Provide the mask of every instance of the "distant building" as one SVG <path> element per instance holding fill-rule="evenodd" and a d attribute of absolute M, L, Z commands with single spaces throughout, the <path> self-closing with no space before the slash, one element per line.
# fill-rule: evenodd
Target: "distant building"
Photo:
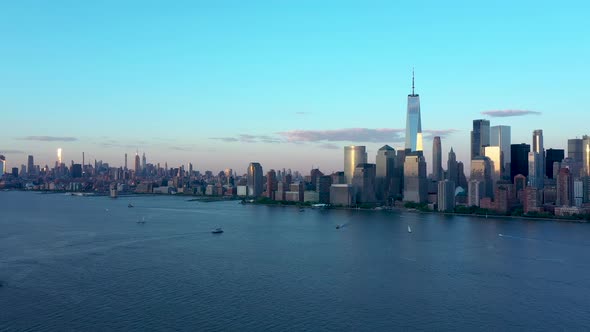
<path fill-rule="evenodd" d="M 384 201 L 388 199 L 391 186 L 396 171 L 395 167 L 396 163 L 396 151 L 387 144 L 379 149 L 376 158 L 376 178 L 375 182 L 376 190 L 376 199 L 380 201 Z"/>
<path fill-rule="evenodd" d="M 542 159 L 539 153 L 530 151 L 528 155 L 528 164 L 529 168 L 528 173 L 529 174 L 528 179 L 528 185 L 542 190 L 544 183 L 544 168 L 542 164 Z"/>
<path fill-rule="evenodd" d="M 546 151 L 545 166 L 545 176 L 550 179 L 554 179 L 554 165 L 557 161 L 557 163 L 561 163 L 563 160 L 565 155 L 565 151 L 562 149 L 547 149 Z M 559 169 L 555 170 L 555 171 L 559 172 Z"/>
<path fill-rule="evenodd" d="M 506 214 L 512 209 L 515 200 L 514 187 L 510 182 L 506 181 L 500 181 L 495 184 L 494 201 L 494 210 L 498 212 Z"/>
<path fill-rule="evenodd" d="M 535 187 L 526 187 L 525 191 L 524 210 L 525 213 L 536 212 L 541 212 L 541 190 Z"/>
<path fill-rule="evenodd" d="M 437 205 L 439 211 L 450 212 L 454 211 L 455 205 L 455 184 L 451 181 L 447 180 L 443 180 L 438 182 L 438 200 Z"/>
<path fill-rule="evenodd" d="M 442 165 L 442 155 L 441 140 L 440 136 L 435 136 L 433 139 L 433 152 L 432 150 L 433 156 L 433 173 L 432 171 L 433 180 L 438 181 L 443 180 L 444 176 Z"/>
<path fill-rule="evenodd" d="M 355 169 L 358 164 L 362 164 L 367 163 L 367 155 L 365 146 L 344 146 L 344 173 L 346 180 L 348 184 L 352 184 Z"/>
<path fill-rule="evenodd" d="M 423 149 L 421 122 L 420 103 L 420 98 L 418 94 L 415 94 L 414 87 L 414 73 L 412 79 L 412 94 L 408 95 L 407 104 L 406 132 L 405 135 L 405 149 L 411 152 L 422 151 Z"/>
<path fill-rule="evenodd" d="M 4 155 L 0 155 L 0 177 L 2 177 L 6 172 L 6 159 Z"/>
<path fill-rule="evenodd" d="M 421 152 L 417 153 L 412 153 L 406 156 L 404 164 L 404 192 L 403 197 L 404 201 L 408 202 L 425 203 L 427 200 L 427 185 L 426 166 L 426 162 Z"/>
<path fill-rule="evenodd" d="M 330 204 L 337 206 L 351 206 L 356 204 L 353 186 L 349 184 L 333 184 L 330 188 Z"/>
<path fill-rule="evenodd" d="M 289 191 L 285 192 L 285 199 L 286 201 L 299 202 L 304 202 L 304 186 L 303 182 L 298 182 L 300 183 L 291 184 L 289 187 Z"/>
<path fill-rule="evenodd" d="M 491 167 L 491 177 L 494 182 L 500 180 L 503 174 L 503 166 L 504 164 L 501 150 L 499 146 L 488 146 L 484 148 L 484 155 L 490 159 Z"/>
<path fill-rule="evenodd" d="M 574 184 L 573 177 L 568 168 L 563 168 L 559 170 L 557 178 L 557 191 L 556 206 L 575 206 L 574 197 Z"/>
<path fill-rule="evenodd" d="M 251 162 L 248 167 L 247 180 L 248 192 L 248 196 L 254 197 L 258 197 L 262 196 L 263 192 L 263 170 L 261 165 L 257 162 Z"/>
<path fill-rule="evenodd" d="M 458 165 L 455 152 L 454 152 L 452 146 L 448 154 L 447 167 L 447 174 L 446 178 L 454 183 L 456 184 L 454 185 L 459 185 L 458 178 Z"/>
<path fill-rule="evenodd" d="M 37 175 L 36 174 L 36 169 L 34 163 L 34 157 L 31 155 L 28 156 L 27 167 L 27 174 L 29 177 Z"/>
<path fill-rule="evenodd" d="M 522 144 L 511 144 L 511 167 L 510 174 L 512 183 L 516 175 L 520 174 L 528 178 L 529 172 L 528 159 L 528 155 L 530 151 L 530 144 L 520 143 Z"/>
<path fill-rule="evenodd" d="M 471 159 L 483 155 L 483 148 L 490 145 L 490 121 L 483 119 L 479 119 L 477 120 L 473 120 L 473 129 L 471 132 Z"/>
<path fill-rule="evenodd" d="M 468 186 L 468 205 L 471 206 L 480 206 L 480 201 L 484 196 L 485 189 L 484 182 L 481 181 L 476 179 L 473 179 L 469 181 Z"/>
<path fill-rule="evenodd" d="M 356 201 L 359 203 L 372 203 L 376 201 L 375 196 L 375 178 L 376 168 L 375 164 L 362 163 L 364 164 L 358 164 L 355 169 L 353 181 L 353 186 L 355 190 L 356 196 Z"/>
<path fill-rule="evenodd" d="M 493 198 L 493 193 L 494 183 L 492 175 L 492 165 L 491 160 L 487 157 L 483 156 L 479 156 L 474 158 L 471 162 L 471 180 L 477 180 L 483 184 L 484 189 L 482 197 L 488 197 Z"/>
<path fill-rule="evenodd" d="M 590 177 L 590 136 L 584 135 L 582 141 L 582 164 L 583 176 L 586 177 Z"/>
<path fill-rule="evenodd" d="M 81 178 L 82 176 L 82 165 L 80 164 L 73 164 L 71 172 L 72 178 Z"/>
<path fill-rule="evenodd" d="M 278 189 L 277 178 L 275 170 L 271 169 L 267 174 L 267 181 L 266 196 L 271 199 L 274 200 L 276 191 Z"/>
<path fill-rule="evenodd" d="M 332 184 L 332 176 L 328 176 L 324 175 L 325 176 L 320 176 L 317 180 L 317 184 L 316 189 L 318 193 L 318 197 L 319 203 L 324 204 L 329 204 L 330 202 L 330 188 Z"/>
<path fill-rule="evenodd" d="M 583 140 L 581 139 L 575 138 L 577 139 L 568 139 L 568 152 L 567 157 L 572 159 L 574 161 L 582 162 L 583 156 Z"/>
<path fill-rule="evenodd" d="M 510 170 L 508 168 L 511 162 L 511 127 L 504 125 L 499 125 L 490 127 L 490 146 L 496 146 L 500 147 L 501 157 L 503 161 L 503 165 L 501 165 L 502 175 L 506 174 L 508 177 Z"/>

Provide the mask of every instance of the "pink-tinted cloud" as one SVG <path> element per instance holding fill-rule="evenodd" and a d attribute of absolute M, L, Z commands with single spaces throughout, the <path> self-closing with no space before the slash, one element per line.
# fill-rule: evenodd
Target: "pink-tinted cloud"
<path fill-rule="evenodd" d="M 454 129 L 441 129 L 437 130 L 436 129 L 432 130 L 424 130 L 423 133 L 426 138 L 428 138 L 436 136 L 440 136 L 441 138 L 445 138 L 452 134 L 456 132 L 458 132 L 458 130 Z"/>
<path fill-rule="evenodd" d="M 535 115 L 539 115 L 543 113 L 537 111 L 523 110 L 490 110 L 488 111 L 484 111 L 480 113 L 483 115 L 487 115 L 491 117 L 512 117 L 516 116 Z"/>
<path fill-rule="evenodd" d="M 381 128 L 377 129 L 363 128 L 348 128 L 344 129 L 324 130 L 295 130 L 280 132 L 276 133 L 288 142 L 370 142 L 374 143 L 393 142 L 402 142 L 404 129 Z"/>

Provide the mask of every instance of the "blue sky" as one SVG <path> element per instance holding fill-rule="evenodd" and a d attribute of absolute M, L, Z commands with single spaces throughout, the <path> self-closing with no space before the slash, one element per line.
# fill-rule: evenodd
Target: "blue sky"
<path fill-rule="evenodd" d="M 217 170 L 230 167 L 243 172 L 250 161 L 260 161 L 264 168 L 290 168 L 308 171 L 312 165 L 327 171 L 342 169 L 344 144 L 367 145 L 370 162 L 382 144 L 402 147 L 406 100 L 411 87 L 412 66 L 416 71 L 416 92 L 421 95 L 423 130 L 443 134 L 443 155 L 453 146 L 460 160 L 467 161 L 471 119 L 489 118 L 493 125 L 512 125 L 513 143 L 530 142 L 533 129 L 544 129 L 546 147 L 565 148 L 567 138 L 588 134 L 590 58 L 590 5 L 583 1 L 563 3 L 532 1 L 457 2 L 421 1 L 296 1 L 147 2 L 143 1 L 21 1 L 0 3 L 0 153 L 5 154 L 10 167 L 25 163 L 27 154 L 33 154 L 40 164 L 53 164 L 57 147 L 63 147 L 64 159 L 80 161 L 83 150 L 89 160 L 101 159 L 115 165 L 123 164 L 123 153 L 146 152 L 149 162 L 176 165 L 192 162 L 198 170 Z M 486 117 L 480 113 L 492 110 L 527 110 L 541 113 L 508 117 Z M 425 153 L 429 162 L 431 141 L 427 135 Z"/>

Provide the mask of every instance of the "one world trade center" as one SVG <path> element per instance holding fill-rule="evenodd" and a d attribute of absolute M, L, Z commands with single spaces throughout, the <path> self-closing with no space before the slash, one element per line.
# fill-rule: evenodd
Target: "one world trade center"
<path fill-rule="evenodd" d="M 405 148 L 411 151 L 423 151 L 422 131 L 421 126 L 420 103 L 419 95 L 415 94 L 414 87 L 414 72 L 412 72 L 412 94 L 408 95 L 407 110 L 406 130 L 405 139 Z"/>

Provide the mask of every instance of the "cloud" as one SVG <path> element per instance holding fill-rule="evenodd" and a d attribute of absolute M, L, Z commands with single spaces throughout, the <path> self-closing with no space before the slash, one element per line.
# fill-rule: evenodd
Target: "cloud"
<path fill-rule="evenodd" d="M 235 142 L 239 141 L 239 139 L 232 137 L 211 137 L 210 140 L 219 140 L 225 142 Z"/>
<path fill-rule="evenodd" d="M 74 137 L 67 137 L 47 136 L 27 136 L 19 139 L 22 139 L 20 140 L 39 141 L 52 142 L 56 141 L 67 142 L 77 141 L 78 139 Z"/>
<path fill-rule="evenodd" d="M 423 136 L 430 138 L 430 137 L 439 136 L 442 138 L 445 138 L 452 134 L 456 132 L 458 132 L 458 130 L 454 129 L 441 129 L 437 130 L 435 129 L 433 130 L 423 130 L 423 134 L 426 134 Z"/>
<path fill-rule="evenodd" d="M 488 111 L 484 111 L 480 113 L 483 115 L 487 115 L 491 117 L 512 117 L 516 116 L 535 115 L 539 115 L 543 113 L 537 111 L 521 110 L 490 110 Z"/>
<path fill-rule="evenodd" d="M 342 147 L 340 146 L 335 144 L 329 143 L 323 143 L 318 145 L 318 147 L 325 149 L 339 149 Z"/>
<path fill-rule="evenodd" d="M 345 141 L 350 142 L 370 142 L 374 143 L 393 142 L 402 142 L 404 139 L 401 134 L 406 130 L 404 129 L 381 128 L 379 129 L 359 128 L 345 128 L 347 129 L 324 130 L 295 130 L 276 133 L 288 142 L 341 142 Z"/>
<path fill-rule="evenodd" d="M 283 141 L 278 138 L 267 135 L 257 135 L 245 134 L 241 134 L 237 137 L 213 137 L 208 139 L 215 140 L 219 140 L 225 142 L 232 142 L 253 143 L 282 143 Z"/>
<path fill-rule="evenodd" d="M 0 154 L 24 154 L 25 152 L 21 150 L 17 150 L 5 149 L 0 149 Z"/>

